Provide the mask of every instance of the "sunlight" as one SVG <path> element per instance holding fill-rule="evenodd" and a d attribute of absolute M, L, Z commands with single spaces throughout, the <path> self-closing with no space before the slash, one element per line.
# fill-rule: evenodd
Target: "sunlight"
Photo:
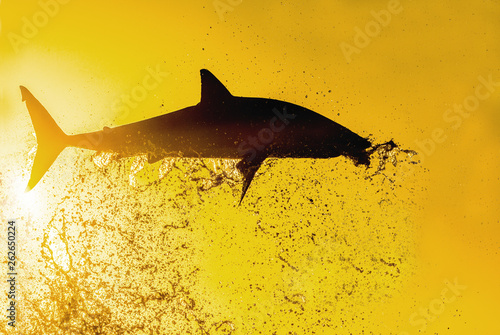
<path fill-rule="evenodd" d="M 25 168 L 21 170 L 13 177 L 11 186 L 10 188 L 15 208 L 11 209 L 19 213 L 24 213 L 27 211 L 31 214 L 40 213 L 41 209 L 41 196 L 40 192 L 33 191 L 31 192 L 26 192 L 26 188 L 28 183 L 26 176 L 29 176 L 29 172 L 33 164 L 37 148 L 36 143 L 28 153 L 28 159 Z M 32 134 L 36 139 L 35 133 Z"/>
<path fill-rule="evenodd" d="M 25 192 L 27 181 L 23 176 L 24 175 L 18 174 L 15 178 L 11 188 L 13 198 L 16 212 L 23 213 L 27 211 L 32 214 L 36 214 L 40 213 L 41 209 L 40 192 L 33 191 L 29 192 Z"/>

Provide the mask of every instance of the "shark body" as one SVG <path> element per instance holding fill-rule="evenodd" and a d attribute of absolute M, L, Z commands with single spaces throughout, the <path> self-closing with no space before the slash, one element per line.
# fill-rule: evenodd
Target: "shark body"
<path fill-rule="evenodd" d="M 35 187 L 63 149 L 68 146 L 115 153 L 122 157 L 147 155 L 149 163 L 153 163 L 166 157 L 223 158 L 240 159 L 237 167 L 244 176 L 241 202 L 256 172 L 267 157 L 286 158 L 330 158 L 342 155 L 352 159 L 356 165 L 363 164 L 368 166 L 372 143 L 337 123 L 311 110 L 288 102 L 263 98 L 234 97 L 217 78 L 207 70 L 201 70 L 202 91 L 200 104 L 138 122 L 78 135 L 67 135 L 62 131 L 43 106 L 25 87 L 21 86 L 22 100 L 26 102 L 37 136 L 38 148 L 27 188 L 28 191 Z"/>

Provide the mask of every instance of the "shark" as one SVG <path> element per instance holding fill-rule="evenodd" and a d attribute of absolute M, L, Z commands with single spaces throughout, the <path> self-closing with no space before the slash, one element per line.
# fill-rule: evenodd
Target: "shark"
<path fill-rule="evenodd" d="M 369 166 L 371 154 L 376 148 L 369 139 L 361 136 L 328 118 L 307 108 L 288 102 L 265 98 L 241 97 L 233 95 L 209 70 L 203 69 L 199 71 L 201 76 L 201 98 L 198 104 L 165 114 L 129 124 L 112 127 L 105 127 L 101 130 L 82 134 L 68 135 L 61 129 L 44 107 L 26 87 L 20 86 L 22 99 L 26 104 L 34 128 L 38 146 L 26 191 L 33 189 L 51 166 L 65 147 L 76 147 L 102 152 L 112 152 L 121 157 L 129 157 L 145 155 L 151 164 L 168 157 L 238 159 L 236 166 L 243 177 L 240 205 L 256 173 L 266 158 L 307 158 L 324 159 L 344 156 L 352 160 L 355 165 Z"/>

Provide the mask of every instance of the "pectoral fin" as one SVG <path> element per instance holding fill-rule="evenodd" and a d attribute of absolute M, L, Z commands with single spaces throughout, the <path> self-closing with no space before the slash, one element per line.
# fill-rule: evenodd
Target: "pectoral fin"
<path fill-rule="evenodd" d="M 253 160 L 242 159 L 236 166 L 241 173 L 243 174 L 244 178 L 243 183 L 242 192 L 239 204 L 240 205 L 257 171 L 260 167 L 263 162 L 267 157 L 264 155 L 255 157 Z"/>

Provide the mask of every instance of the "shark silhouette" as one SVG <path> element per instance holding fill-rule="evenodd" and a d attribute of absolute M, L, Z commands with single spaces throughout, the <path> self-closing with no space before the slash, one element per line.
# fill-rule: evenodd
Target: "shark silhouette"
<path fill-rule="evenodd" d="M 201 74 L 201 100 L 197 105 L 159 116 L 129 124 L 78 135 L 66 135 L 60 128 L 42 105 L 25 87 L 21 86 L 22 100 L 26 102 L 36 134 L 38 146 L 26 192 L 34 188 L 64 148 L 69 146 L 82 148 L 103 152 L 113 152 L 122 157 L 146 155 L 150 164 L 167 157 L 218 158 L 241 159 L 236 166 L 244 177 L 240 204 L 245 195 L 256 172 L 267 157 L 286 158 L 330 158 L 342 155 L 348 157 L 357 165 L 361 164 L 369 166 L 370 156 L 374 149 L 371 142 L 333 121 L 306 108 L 290 103 L 273 99 L 241 97 L 233 96 L 219 80 L 208 70 L 202 69 Z"/>

